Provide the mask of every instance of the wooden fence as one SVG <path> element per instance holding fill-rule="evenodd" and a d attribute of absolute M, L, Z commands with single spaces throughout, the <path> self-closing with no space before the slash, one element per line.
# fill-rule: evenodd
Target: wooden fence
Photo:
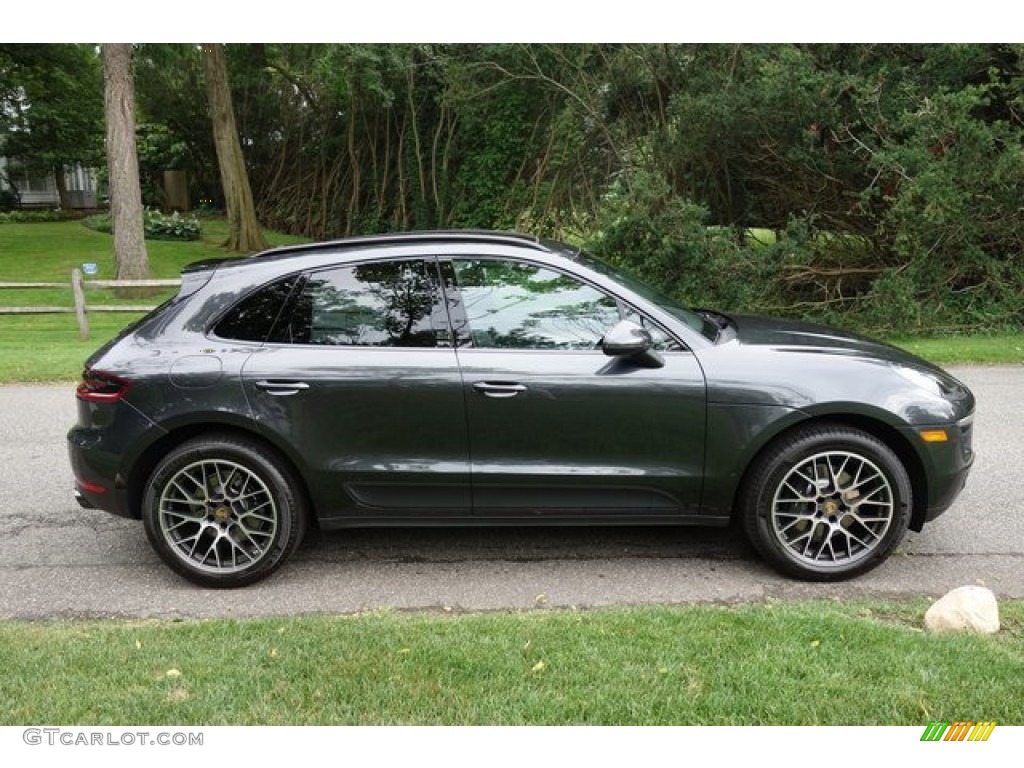
<path fill-rule="evenodd" d="M 153 305 L 86 305 L 84 288 L 147 288 L 180 286 L 180 279 L 112 280 L 83 280 L 81 270 L 76 268 L 72 271 L 70 284 L 66 282 L 0 282 L 0 289 L 38 289 L 71 288 L 75 306 L 24 306 L 0 307 L 0 315 L 71 313 L 75 313 L 77 320 L 81 339 L 87 339 L 89 334 L 88 312 L 147 312 L 153 309 Z"/>

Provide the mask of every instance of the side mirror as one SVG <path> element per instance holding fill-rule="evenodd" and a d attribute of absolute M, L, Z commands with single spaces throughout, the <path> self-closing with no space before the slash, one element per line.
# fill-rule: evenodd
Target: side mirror
<path fill-rule="evenodd" d="M 606 332 L 601 342 L 601 348 L 605 355 L 619 358 L 628 359 L 635 364 L 647 367 L 660 367 L 664 365 L 664 359 L 653 347 L 653 339 L 648 331 L 635 323 L 627 320 L 622 320 Z"/>

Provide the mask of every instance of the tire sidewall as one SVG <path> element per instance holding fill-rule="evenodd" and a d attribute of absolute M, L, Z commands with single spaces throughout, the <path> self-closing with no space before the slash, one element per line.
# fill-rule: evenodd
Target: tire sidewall
<path fill-rule="evenodd" d="M 260 448 L 241 441 L 211 438 L 191 441 L 172 451 L 159 462 L 146 485 L 142 506 L 142 516 L 147 539 L 164 563 L 177 573 L 196 584 L 213 588 L 227 588 L 245 586 L 264 579 L 284 563 L 300 542 L 304 531 L 305 509 L 297 486 L 284 470 Z M 180 556 L 164 535 L 159 520 L 159 502 L 168 482 L 188 465 L 209 460 L 223 460 L 239 464 L 259 477 L 267 488 L 277 508 L 277 531 L 267 551 L 256 563 L 240 570 L 228 573 L 216 573 L 199 569 Z"/>

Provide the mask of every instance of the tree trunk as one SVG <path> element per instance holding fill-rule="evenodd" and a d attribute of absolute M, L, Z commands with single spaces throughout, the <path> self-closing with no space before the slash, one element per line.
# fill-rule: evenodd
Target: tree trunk
<path fill-rule="evenodd" d="M 56 189 L 58 196 L 58 205 L 61 210 L 66 211 L 70 211 L 72 207 L 70 195 L 67 186 L 64 166 L 60 164 L 56 164 L 53 169 Z"/>
<path fill-rule="evenodd" d="M 106 123 L 106 145 L 109 173 L 109 189 L 117 279 L 144 279 L 149 277 L 149 266 L 144 237 L 143 214 L 135 133 L 134 100 L 131 44 L 103 44 L 102 49 L 104 76 L 104 92 Z"/>
<path fill-rule="evenodd" d="M 203 44 L 202 49 L 210 114 L 213 127 L 214 140 L 229 223 L 229 238 L 224 244 L 230 251 L 249 252 L 267 249 L 269 245 L 263 235 L 256 217 L 251 189 L 237 131 L 231 98 L 226 60 L 222 44 Z"/>

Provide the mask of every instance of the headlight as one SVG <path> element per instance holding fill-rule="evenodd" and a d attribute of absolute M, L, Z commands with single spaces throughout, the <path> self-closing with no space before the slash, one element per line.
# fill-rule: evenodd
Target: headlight
<path fill-rule="evenodd" d="M 953 377 L 939 372 L 900 365 L 893 368 L 904 379 L 918 387 L 925 390 L 934 395 L 947 400 L 959 400 L 966 396 L 966 388 Z"/>

